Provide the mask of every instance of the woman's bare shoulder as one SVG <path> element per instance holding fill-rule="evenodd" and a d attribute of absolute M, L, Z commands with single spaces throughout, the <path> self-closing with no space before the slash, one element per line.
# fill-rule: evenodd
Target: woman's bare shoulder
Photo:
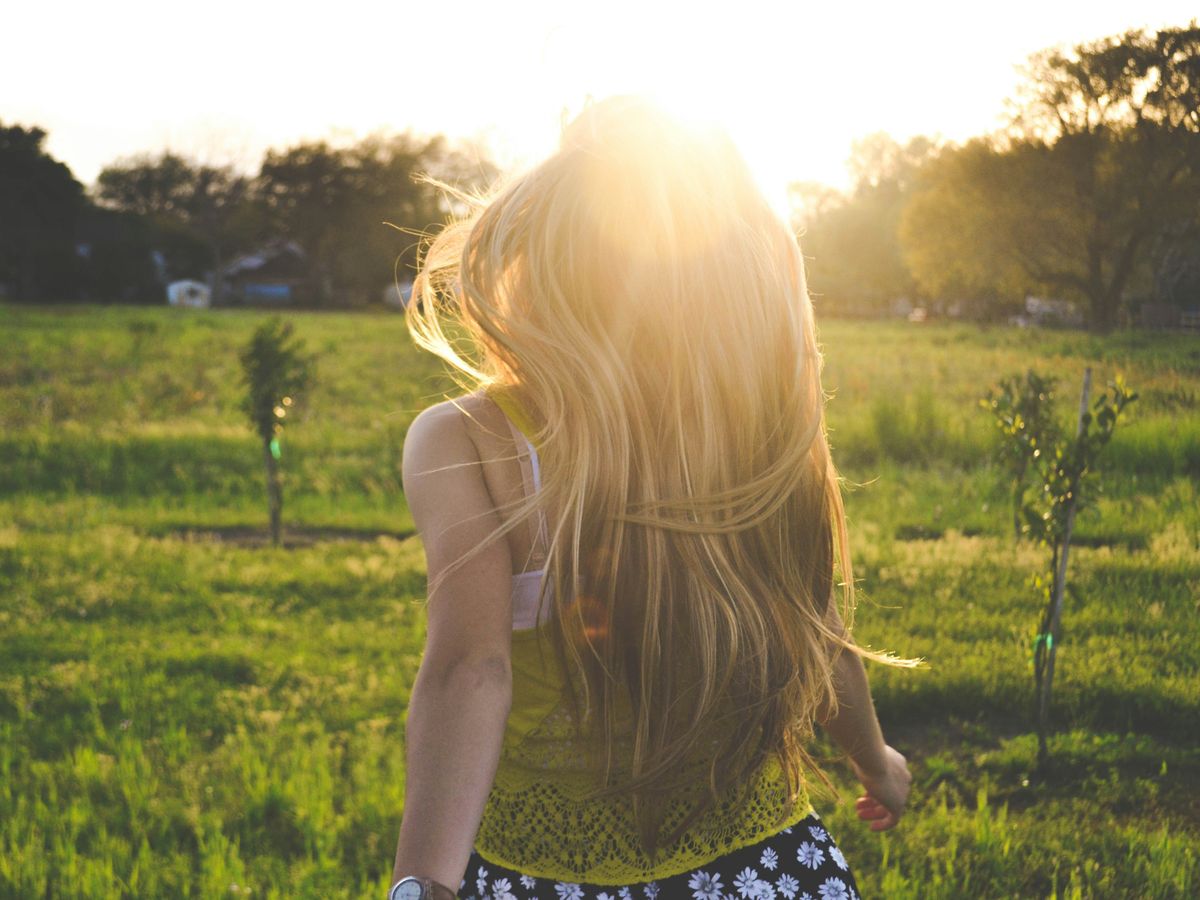
<path fill-rule="evenodd" d="M 403 490 L 417 528 L 423 535 L 450 527 L 452 519 L 460 515 L 479 517 L 481 521 L 493 514 L 505 516 L 496 498 L 507 501 L 521 492 L 521 475 L 513 462 L 512 437 L 503 411 L 481 392 L 452 398 L 432 405 L 421 412 L 411 424 L 404 442 L 402 465 Z"/>
<path fill-rule="evenodd" d="M 481 461 L 493 456 L 498 441 L 503 441 L 508 434 L 504 413 L 482 388 L 473 392 L 444 400 L 425 408 L 410 425 L 406 442 L 433 443 L 455 442 L 465 437 L 474 445 Z"/>
<path fill-rule="evenodd" d="M 488 462 L 497 455 L 495 434 L 500 434 L 499 427 L 503 425 L 503 412 L 480 391 L 438 402 L 421 411 L 409 426 L 404 442 L 402 458 L 402 478 L 405 494 L 416 518 L 427 507 L 426 515 L 439 515 L 438 509 L 451 495 L 473 491 L 476 484 L 488 492 L 486 470 Z"/>

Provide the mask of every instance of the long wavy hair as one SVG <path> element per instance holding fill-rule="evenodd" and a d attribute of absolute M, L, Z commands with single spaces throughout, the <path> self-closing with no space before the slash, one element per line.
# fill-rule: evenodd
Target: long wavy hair
<path fill-rule="evenodd" d="M 545 475 L 539 496 L 515 502 L 491 541 L 545 510 L 550 536 L 542 601 L 556 604 L 550 636 L 567 681 L 577 734 L 604 773 L 595 795 L 631 794 L 639 835 L 649 854 L 674 841 L 711 804 L 748 782 L 770 752 L 778 755 L 794 804 L 808 769 L 829 783 L 806 748 L 818 712 L 837 710 L 832 667 L 840 651 L 897 662 L 856 645 L 848 633 L 854 607 L 853 575 L 840 487 L 826 436 L 820 353 L 798 240 L 767 203 L 734 144 L 723 130 L 684 124 L 644 97 L 624 96 L 590 104 L 564 129 L 557 153 L 483 194 L 469 194 L 437 181 L 467 209 L 425 247 L 405 318 L 416 343 L 447 361 L 461 388 L 507 391 L 531 420 Z M 704 784 L 692 812 L 669 836 L 660 835 L 666 798 Z M 842 630 L 831 629 L 830 603 L 837 603 L 835 568 L 839 569 Z M 623 747 L 617 737 L 621 707 L 632 714 Z"/>

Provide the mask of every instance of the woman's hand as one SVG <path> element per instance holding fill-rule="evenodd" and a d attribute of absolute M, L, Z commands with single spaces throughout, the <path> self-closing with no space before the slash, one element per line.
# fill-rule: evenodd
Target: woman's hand
<path fill-rule="evenodd" d="M 839 653 L 834 663 L 833 673 L 837 697 L 836 713 L 832 716 L 818 716 L 818 721 L 847 755 L 853 770 L 867 791 L 855 804 L 859 818 L 870 823 L 871 830 L 880 831 L 894 827 L 902 814 L 909 792 L 911 777 L 904 756 L 887 744 L 881 731 L 871 698 L 868 680 L 862 660 L 855 652 Z M 840 617 L 836 613 L 836 606 L 831 604 L 830 629 L 836 634 L 844 632 Z"/>
<path fill-rule="evenodd" d="M 852 762 L 852 767 L 867 793 L 856 800 L 856 811 L 859 818 L 870 823 L 870 830 L 881 831 L 894 827 L 900 819 L 907 801 L 912 779 L 905 757 L 889 745 L 885 749 L 883 768 L 878 772 L 867 772 Z"/>

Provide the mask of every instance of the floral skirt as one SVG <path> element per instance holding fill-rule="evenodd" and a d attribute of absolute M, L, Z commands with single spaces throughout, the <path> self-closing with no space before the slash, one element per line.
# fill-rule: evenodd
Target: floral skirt
<path fill-rule="evenodd" d="M 473 850 L 458 895 L 466 900 L 744 900 L 859 900 L 856 883 L 843 854 L 814 813 L 794 825 L 757 842 L 723 855 L 695 869 L 661 879 L 622 886 L 567 882 L 535 877 L 490 863 Z"/>

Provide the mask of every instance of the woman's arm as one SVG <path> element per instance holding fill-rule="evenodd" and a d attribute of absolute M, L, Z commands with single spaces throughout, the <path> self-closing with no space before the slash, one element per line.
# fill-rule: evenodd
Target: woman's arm
<path fill-rule="evenodd" d="M 867 675 L 861 657 L 847 650 L 842 650 L 835 659 L 833 676 L 837 694 L 838 708 L 833 716 L 821 716 L 817 719 L 824 729 L 849 757 L 856 775 L 866 789 L 866 793 L 857 799 L 856 808 L 859 818 L 871 822 L 870 828 L 877 831 L 893 827 L 901 816 L 908 796 L 911 779 L 905 758 L 885 743 L 872 701 Z M 845 629 L 835 604 L 830 603 L 830 625 L 836 633 L 846 634 Z"/>
<path fill-rule="evenodd" d="M 427 409 L 413 422 L 404 445 L 403 476 L 406 499 L 424 544 L 430 586 L 426 645 L 411 696 L 406 721 L 406 792 L 394 869 L 394 881 L 409 874 L 429 877 L 456 891 L 461 882 L 497 768 L 505 726 L 511 706 L 511 561 L 507 541 L 500 539 L 448 575 L 445 567 L 501 524 L 482 475 L 478 451 L 466 431 L 461 411 L 447 402 Z"/>

